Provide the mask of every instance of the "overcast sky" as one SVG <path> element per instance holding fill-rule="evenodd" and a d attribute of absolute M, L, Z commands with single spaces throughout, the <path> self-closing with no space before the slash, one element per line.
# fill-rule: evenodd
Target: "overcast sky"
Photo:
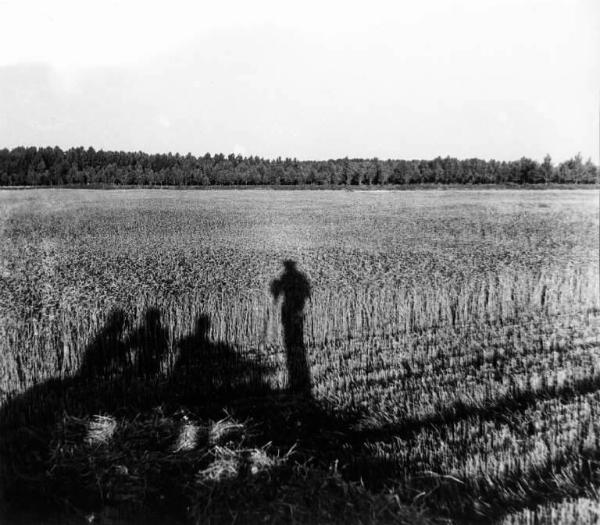
<path fill-rule="evenodd" d="M 598 162 L 600 74 L 600 0 L 525 0 L 297 1 L 170 1 L 0 0 L 0 148 L 27 145 L 92 146 L 96 148 L 155 152 L 230 153 L 320 159 L 344 157 L 429 158 L 444 156 L 514 159 L 527 156 L 541 160 L 547 152 L 558 162 L 579 153 Z"/>

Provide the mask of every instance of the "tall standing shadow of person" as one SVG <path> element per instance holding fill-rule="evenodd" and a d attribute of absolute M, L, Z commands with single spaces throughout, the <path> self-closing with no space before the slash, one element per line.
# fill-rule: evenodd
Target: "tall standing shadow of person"
<path fill-rule="evenodd" d="M 310 296 L 311 288 L 307 277 L 297 269 L 295 260 L 283 260 L 284 271 L 280 277 L 271 282 L 270 290 L 275 302 L 282 296 L 281 316 L 284 330 L 284 343 L 286 351 L 289 387 L 293 394 L 311 395 L 311 380 L 310 371 L 303 339 L 304 333 L 304 309 L 306 301 Z"/>

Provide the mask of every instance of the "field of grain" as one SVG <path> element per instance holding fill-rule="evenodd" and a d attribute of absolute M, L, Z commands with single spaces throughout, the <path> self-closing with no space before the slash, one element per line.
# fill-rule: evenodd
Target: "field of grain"
<path fill-rule="evenodd" d="M 599 214 L 597 190 L 296 191 L 60 190 L 0 191 L 0 443 L 3 508 L 8 517 L 38 508 L 109 523 L 131 520 L 131 516 L 192 522 L 428 522 L 446 519 L 522 522 L 597 516 L 600 475 L 600 379 Z M 293 261 L 306 289 L 292 314 L 273 292 L 286 276 L 283 261 Z M 308 374 L 310 384 L 303 389 L 297 377 Z"/>

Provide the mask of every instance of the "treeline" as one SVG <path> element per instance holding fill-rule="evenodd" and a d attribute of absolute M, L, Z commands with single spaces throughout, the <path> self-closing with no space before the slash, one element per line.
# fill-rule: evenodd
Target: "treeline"
<path fill-rule="evenodd" d="M 591 160 L 583 162 L 580 154 L 555 166 L 547 155 L 542 163 L 526 158 L 511 162 L 475 159 L 437 158 L 430 160 L 341 159 L 322 161 L 300 161 L 288 158 L 274 160 L 236 155 L 208 154 L 198 157 L 188 154 L 148 154 L 141 152 L 105 151 L 79 147 L 64 151 L 58 147 L 18 147 L 11 150 L 0 149 L 0 186 L 99 185 L 280 185 L 313 184 L 317 185 L 448 184 L 543 184 L 551 183 L 588 184 L 597 182 L 598 170 Z"/>

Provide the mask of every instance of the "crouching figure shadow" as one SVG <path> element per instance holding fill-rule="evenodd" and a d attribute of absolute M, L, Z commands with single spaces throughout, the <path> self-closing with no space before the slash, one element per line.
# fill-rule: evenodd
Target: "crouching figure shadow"
<path fill-rule="evenodd" d="M 179 354 L 169 379 L 169 392 L 171 400 L 196 405 L 209 405 L 213 403 L 221 406 L 223 401 L 244 396 L 269 393 L 270 389 L 264 379 L 271 369 L 255 357 L 251 359 L 225 342 L 213 341 L 209 338 L 210 320 L 209 315 L 201 314 L 196 320 L 194 332 L 178 342 Z"/>
<path fill-rule="evenodd" d="M 115 393 L 121 388 L 123 375 L 129 367 L 127 348 L 122 338 L 127 324 L 125 313 L 120 308 L 110 312 L 104 325 L 86 348 L 79 371 L 72 376 L 52 378 L 33 386 L 26 391 L 7 400 L 0 408 L 0 488 L 4 489 L 5 504 L 0 503 L 0 510 L 4 509 L 8 516 L 18 516 L 25 508 L 31 515 L 25 522 L 35 523 L 40 517 L 33 518 L 33 512 L 42 512 L 53 505 L 56 498 L 50 469 L 52 457 L 51 442 L 56 436 L 56 428 L 65 415 L 80 417 L 114 409 L 119 401 Z M 11 521 L 0 513 L 0 520 Z"/>

